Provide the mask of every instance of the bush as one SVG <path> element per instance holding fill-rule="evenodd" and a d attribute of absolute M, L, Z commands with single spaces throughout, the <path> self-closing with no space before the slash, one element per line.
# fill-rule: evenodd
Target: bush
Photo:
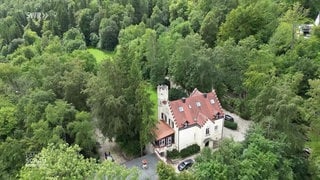
<path fill-rule="evenodd" d="M 175 159 L 180 157 L 180 154 L 178 150 L 175 149 L 171 151 L 167 151 L 167 157 L 171 159 Z"/>
<path fill-rule="evenodd" d="M 224 121 L 224 127 L 234 130 L 236 130 L 238 125 L 237 124 L 236 122 L 226 121 Z"/>
<path fill-rule="evenodd" d="M 196 145 L 198 144 L 194 144 L 192 145 L 187 147 L 183 149 L 179 152 L 179 151 L 175 149 L 171 151 L 167 151 L 167 157 L 171 159 L 182 158 L 184 158 L 190 156 L 199 152 L 200 152 L 200 146 Z"/>
<path fill-rule="evenodd" d="M 195 145 L 192 145 L 186 148 L 181 150 L 180 155 L 183 159 L 184 158 L 197 153 L 200 152 L 200 146 L 197 145 L 197 144 L 193 144 Z"/>

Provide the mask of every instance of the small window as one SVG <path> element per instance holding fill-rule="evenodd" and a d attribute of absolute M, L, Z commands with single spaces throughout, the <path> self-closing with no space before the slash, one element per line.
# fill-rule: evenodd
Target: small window
<path fill-rule="evenodd" d="M 210 103 L 213 104 L 215 103 L 214 99 L 210 99 Z"/>
<path fill-rule="evenodd" d="M 171 127 L 174 128 L 174 122 L 172 121 L 171 123 Z"/>
<path fill-rule="evenodd" d="M 167 145 L 171 145 L 172 143 L 172 137 L 170 136 L 168 137 L 167 138 Z"/>
<path fill-rule="evenodd" d="M 199 107 L 201 106 L 201 103 L 200 102 L 196 102 L 196 106 Z"/>
<path fill-rule="evenodd" d="M 161 147 L 165 146 L 165 142 L 167 142 L 165 140 L 167 139 L 164 138 L 160 140 L 159 143 L 160 148 Z"/>
<path fill-rule="evenodd" d="M 164 120 L 164 113 L 161 113 L 161 119 Z"/>
<path fill-rule="evenodd" d="M 208 128 L 206 128 L 206 135 L 210 135 L 210 129 Z"/>
<path fill-rule="evenodd" d="M 181 107 L 178 108 L 180 112 L 183 112 L 184 111 L 183 107 L 179 106 Z"/>
<path fill-rule="evenodd" d="M 216 125 L 215 128 L 215 130 L 218 130 L 218 125 Z"/>

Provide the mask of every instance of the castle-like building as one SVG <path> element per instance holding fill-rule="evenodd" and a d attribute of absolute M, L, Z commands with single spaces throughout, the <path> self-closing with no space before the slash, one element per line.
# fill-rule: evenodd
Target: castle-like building
<path fill-rule="evenodd" d="M 177 149 L 179 151 L 193 144 L 198 144 L 201 148 L 206 147 L 214 147 L 217 143 L 222 138 L 224 118 L 224 113 L 217 96 L 214 90 L 207 93 L 203 93 L 196 89 L 191 93 L 189 97 L 171 101 L 168 98 L 168 86 L 164 85 L 157 86 L 158 102 L 158 117 L 159 121 L 157 125 L 157 129 L 155 131 L 156 138 L 153 144 L 157 153 L 162 154 L 169 150 Z"/>

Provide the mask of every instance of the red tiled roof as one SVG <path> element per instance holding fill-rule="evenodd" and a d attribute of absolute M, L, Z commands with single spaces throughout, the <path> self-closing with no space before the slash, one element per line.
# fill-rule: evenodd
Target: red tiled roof
<path fill-rule="evenodd" d="M 182 125 L 187 121 L 188 121 L 188 125 L 198 124 L 201 128 L 208 120 L 208 119 L 213 120 L 215 115 L 219 112 L 221 116 L 222 114 L 223 116 L 223 112 L 219 101 L 215 92 L 216 91 L 214 91 L 207 93 L 203 93 L 196 89 L 190 94 L 189 98 L 184 98 L 185 102 L 181 99 L 169 102 L 170 108 L 173 114 L 176 125 L 180 128 L 184 126 Z"/>
<path fill-rule="evenodd" d="M 161 120 L 157 123 L 156 127 L 155 132 L 154 130 L 156 136 L 156 140 L 159 140 L 170 135 L 174 133 L 174 130 L 167 124 L 162 120 Z"/>

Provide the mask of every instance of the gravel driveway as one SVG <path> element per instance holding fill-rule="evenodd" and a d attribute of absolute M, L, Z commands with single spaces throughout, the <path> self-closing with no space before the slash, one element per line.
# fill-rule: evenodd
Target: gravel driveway
<path fill-rule="evenodd" d="M 235 142 L 236 141 L 243 141 L 245 138 L 245 134 L 246 132 L 249 128 L 252 123 L 251 121 L 248 121 L 241 118 L 237 115 L 233 113 L 228 112 L 227 110 L 223 110 L 225 113 L 231 115 L 234 119 L 234 120 L 238 125 L 238 129 L 236 130 L 232 130 L 224 127 L 223 130 L 223 138 L 233 138 Z"/>

